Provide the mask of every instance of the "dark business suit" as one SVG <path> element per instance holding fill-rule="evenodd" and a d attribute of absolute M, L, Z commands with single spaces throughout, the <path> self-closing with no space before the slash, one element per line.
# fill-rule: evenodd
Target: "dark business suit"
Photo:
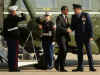
<path fill-rule="evenodd" d="M 93 30 L 92 23 L 90 17 L 88 13 L 82 13 L 79 15 L 72 15 L 71 28 L 71 29 L 75 31 L 75 38 L 78 49 L 78 68 L 83 69 L 83 43 L 85 45 L 87 53 L 89 65 L 90 69 L 94 68 L 93 65 L 92 50 L 91 49 L 90 42 L 90 38 L 94 37 L 93 36 Z"/>
<path fill-rule="evenodd" d="M 56 66 L 57 65 L 59 66 L 57 67 L 55 68 L 57 68 L 60 70 L 63 70 L 64 68 L 64 64 L 66 56 L 66 54 L 68 47 L 68 41 L 70 41 L 70 37 L 68 32 L 67 31 L 68 26 L 69 28 L 68 17 L 63 18 L 65 17 L 61 14 L 61 15 L 58 16 L 56 20 L 56 39 L 59 49 L 57 60 L 55 62 Z M 66 21 L 67 19 L 67 23 Z M 59 69 L 58 67 L 60 67 Z"/>

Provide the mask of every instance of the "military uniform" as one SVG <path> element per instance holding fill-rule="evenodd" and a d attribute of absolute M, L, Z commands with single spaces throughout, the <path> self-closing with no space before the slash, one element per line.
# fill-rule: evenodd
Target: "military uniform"
<path fill-rule="evenodd" d="M 43 67 L 47 69 L 52 68 L 53 64 L 53 53 L 54 55 L 52 43 L 54 39 L 54 32 L 53 28 L 54 24 L 52 21 L 43 21 L 41 25 L 42 25 L 42 45 L 44 52 L 45 63 L 45 67 Z"/>
<path fill-rule="evenodd" d="M 90 44 L 90 38 L 93 38 L 93 28 L 92 24 L 91 19 L 88 13 L 85 13 L 83 12 L 77 15 L 76 14 L 72 15 L 71 28 L 71 29 L 75 31 L 75 38 L 78 50 L 78 70 L 81 69 L 82 71 L 83 67 L 83 45 L 85 45 L 87 53 L 88 59 L 90 70 L 94 69 L 93 62 L 92 52 Z"/>
<path fill-rule="evenodd" d="M 7 16 L 8 17 L 4 19 L 4 28 L 3 26 L 4 37 L 7 42 L 8 50 L 8 63 L 9 71 L 17 71 L 18 67 L 18 45 L 19 41 L 18 41 L 20 37 L 19 38 L 20 35 L 19 30 L 17 24 L 18 26 L 18 22 L 25 20 L 25 17 L 22 13 L 22 17 L 18 17 L 17 15 L 13 16 L 14 15 L 10 14 Z"/>

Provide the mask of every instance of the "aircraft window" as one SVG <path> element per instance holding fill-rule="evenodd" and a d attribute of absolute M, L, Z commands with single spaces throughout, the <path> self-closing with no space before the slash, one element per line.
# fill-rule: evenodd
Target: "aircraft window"
<path fill-rule="evenodd" d="M 83 8 L 86 9 L 90 9 L 90 0 L 82 0 Z"/>
<path fill-rule="evenodd" d="M 56 0 L 35 0 L 36 4 L 36 7 L 39 8 L 56 8 L 57 7 L 56 4 Z"/>

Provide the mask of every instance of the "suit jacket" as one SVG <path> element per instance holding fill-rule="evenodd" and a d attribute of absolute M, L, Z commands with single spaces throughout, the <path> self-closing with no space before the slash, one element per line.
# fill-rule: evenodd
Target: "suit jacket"
<path fill-rule="evenodd" d="M 56 36 L 57 38 L 56 39 L 60 38 L 62 37 L 65 36 L 67 41 L 70 41 L 70 36 L 69 36 L 69 33 L 65 31 L 67 30 L 67 29 L 70 26 L 68 20 L 67 20 L 67 22 L 65 21 L 64 16 L 62 14 L 59 15 L 56 20 Z M 67 19 L 69 19 L 67 18 Z"/>
<path fill-rule="evenodd" d="M 82 12 L 78 18 L 78 15 L 74 15 L 76 14 L 72 15 L 71 25 L 71 29 L 75 31 L 75 35 L 76 41 L 83 41 L 81 40 L 86 41 L 90 40 L 88 39 L 92 37 L 93 37 L 93 28 L 92 24 L 91 19 L 88 13 L 86 13 Z"/>

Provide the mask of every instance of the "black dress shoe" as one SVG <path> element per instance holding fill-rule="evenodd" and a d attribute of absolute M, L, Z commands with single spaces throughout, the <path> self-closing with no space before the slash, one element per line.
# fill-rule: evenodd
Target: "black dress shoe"
<path fill-rule="evenodd" d="M 55 62 L 54 68 L 58 71 L 59 71 L 59 65 L 56 63 Z"/>
<path fill-rule="evenodd" d="M 16 69 L 18 70 L 9 70 L 9 72 L 20 72 L 20 69 Z"/>
<path fill-rule="evenodd" d="M 59 71 L 59 68 L 57 67 L 54 68 L 58 71 Z"/>
<path fill-rule="evenodd" d="M 83 72 L 83 69 L 78 68 L 71 71 L 74 72 L 79 72 L 77 71 L 82 72 Z"/>
<path fill-rule="evenodd" d="M 96 70 L 97 69 L 91 68 L 90 71 L 95 72 Z"/>
<path fill-rule="evenodd" d="M 22 70 L 18 69 L 17 68 L 16 72 L 20 72 Z"/>

